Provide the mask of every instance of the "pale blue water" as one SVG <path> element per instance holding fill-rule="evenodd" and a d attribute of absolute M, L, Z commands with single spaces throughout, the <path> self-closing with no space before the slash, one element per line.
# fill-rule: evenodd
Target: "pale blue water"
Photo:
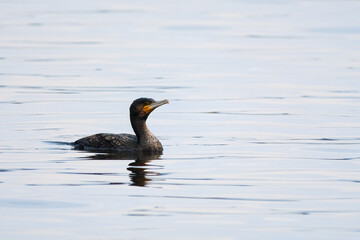
<path fill-rule="evenodd" d="M 150 1 L 0 1 L 0 235 L 1 239 L 268 239 L 360 239 L 360 67 L 360 1 Z M 128 107 L 133 100 L 142 96 L 169 100 L 170 104 L 155 110 L 148 120 L 149 127 L 164 145 L 164 154 L 157 159 L 137 161 L 111 156 L 72 150 L 70 146 L 53 142 L 71 142 L 81 137 L 100 132 L 132 132 L 128 116 Z"/>

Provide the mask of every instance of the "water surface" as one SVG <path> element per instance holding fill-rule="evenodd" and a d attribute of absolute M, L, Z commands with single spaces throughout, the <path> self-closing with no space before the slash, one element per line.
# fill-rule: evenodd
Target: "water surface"
<path fill-rule="evenodd" d="M 360 204 L 360 81 L 360 3 L 356 1 L 171 1 L 95 1 L 25 1 L 19 0 L 0 3 L 0 173 L 0 235 L 2 239 L 262 239 L 359 239 Z M 170 104 L 155 110 L 148 120 L 149 129 L 162 141 L 165 150 L 162 156 L 132 156 L 76 151 L 64 143 L 98 132 L 132 132 L 127 110 L 132 100 L 142 96 L 170 100 Z"/>

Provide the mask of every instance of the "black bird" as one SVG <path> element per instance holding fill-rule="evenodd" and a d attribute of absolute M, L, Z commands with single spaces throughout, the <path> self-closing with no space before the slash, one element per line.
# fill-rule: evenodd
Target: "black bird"
<path fill-rule="evenodd" d="M 151 112 L 158 107 L 168 103 L 168 100 L 156 101 L 150 98 L 140 98 L 135 100 L 134 100 L 130 107 L 130 119 L 132 127 L 136 135 L 126 134 L 120 134 L 100 133 L 79 139 L 73 143 L 74 148 L 79 150 L 98 151 L 106 151 L 129 152 L 142 152 L 161 153 L 163 149 L 162 145 L 158 139 L 147 129 L 146 121 Z"/>

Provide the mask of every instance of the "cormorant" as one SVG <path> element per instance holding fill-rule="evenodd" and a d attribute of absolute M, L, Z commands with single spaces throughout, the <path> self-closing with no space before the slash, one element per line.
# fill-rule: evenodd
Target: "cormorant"
<path fill-rule="evenodd" d="M 73 143 L 74 148 L 79 150 L 100 151 L 136 152 L 149 152 L 153 153 L 156 152 L 161 153 L 163 149 L 162 145 L 158 139 L 147 129 L 146 121 L 151 112 L 159 106 L 169 103 L 169 100 L 156 101 L 151 98 L 141 98 L 134 100 L 130 107 L 130 119 L 132 127 L 136 135 L 126 134 L 120 134 L 100 133 L 79 139 Z"/>

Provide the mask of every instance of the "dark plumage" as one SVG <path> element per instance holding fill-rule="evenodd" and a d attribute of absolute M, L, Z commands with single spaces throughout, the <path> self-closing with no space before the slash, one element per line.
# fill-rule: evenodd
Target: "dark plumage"
<path fill-rule="evenodd" d="M 138 98 L 130 105 L 130 119 L 132 127 L 136 135 L 126 134 L 117 134 L 101 133 L 82 138 L 74 142 L 73 145 L 75 149 L 95 151 L 109 151 L 132 152 L 162 152 L 163 148 L 160 142 L 149 130 L 146 125 L 146 121 L 151 112 L 159 106 L 169 103 L 168 100 L 156 101 L 150 98 Z"/>

